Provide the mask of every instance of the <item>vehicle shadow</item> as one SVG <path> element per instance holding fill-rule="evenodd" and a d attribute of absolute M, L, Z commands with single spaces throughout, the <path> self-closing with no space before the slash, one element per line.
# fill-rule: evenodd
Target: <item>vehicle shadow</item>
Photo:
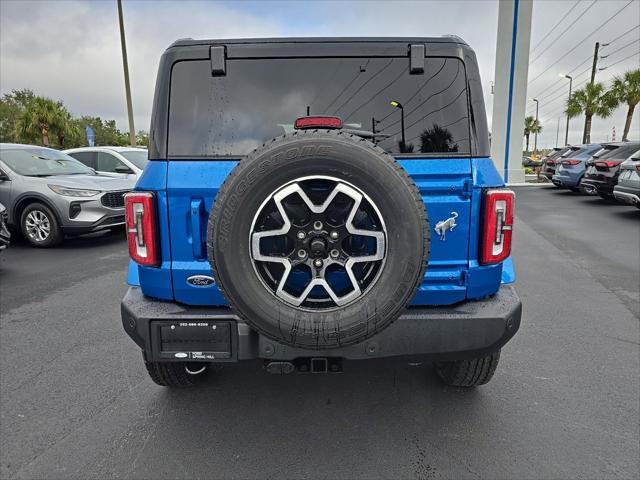
<path fill-rule="evenodd" d="M 272 375 L 263 371 L 259 361 L 238 364 L 211 374 L 206 384 L 193 389 L 178 391 L 164 390 L 158 392 L 163 407 L 158 427 L 145 453 L 174 451 L 194 452 L 194 458 L 183 458 L 182 464 L 195 469 L 186 476 L 197 476 L 216 466 L 219 477 L 238 476 L 272 478 L 279 472 L 290 478 L 324 468 L 323 463 L 329 458 L 338 463 L 345 462 L 346 471 L 332 465 L 329 472 L 343 471 L 346 478 L 356 473 L 349 470 L 356 457 L 365 454 L 374 458 L 388 457 L 390 444 L 398 447 L 386 464 L 368 472 L 360 472 L 357 476 L 390 478 L 398 467 L 404 469 L 397 478 L 415 475 L 422 468 L 414 463 L 424 457 L 424 452 L 442 448 L 441 443 L 465 436 L 483 416 L 478 413 L 482 409 L 491 409 L 490 400 L 479 390 L 447 387 L 437 378 L 429 363 L 414 365 L 402 361 L 385 359 L 362 362 L 349 362 L 343 374 L 304 374 Z M 204 445 L 217 455 L 205 459 L 195 455 Z M 283 457 L 291 462 L 283 472 Z M 241 465 L 247 470 L 233 470 Z M 168 478 L 175 472 L 165 471 Z"/>
<path fill-rule="evenodd" d="M 627 206 L 627 210 L 617 210 L 611 213 L 621 218 L 628 219 L 636 219 L 636 220 L 640 219 L 640 210 L 636 207 L 631 206 Z"/>
<path fill-rule="evenodd" d="M 63 249 L 61 250 L 96 248 L 118 243 L 121 242 L 126 242 L 125 230 L 123 226 L 122 228 L 92 233 L 79 236 L 71 236 L 65 237 L 63 241 L 51 250 Z M 31 249 L 35 248 L 23 237 L 21 233 L 14 230 L 11 233 L 11 241 L 8 249 L 14 249 L 18 248 Z"/>

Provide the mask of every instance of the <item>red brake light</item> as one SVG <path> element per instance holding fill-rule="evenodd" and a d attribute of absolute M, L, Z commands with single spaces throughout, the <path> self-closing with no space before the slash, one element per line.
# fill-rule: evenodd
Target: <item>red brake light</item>
<path fill-rule="evenodd" d="M 579 164 L 580 162 L 579 160 L 575 160 L 571 159 L 573 160 L 565 160 L 560 163 L 565 166 L 574 166 Z"/>
<path fill-rule="evenodd" d="M 556 162 L 554 161 L 556 160 L 550 159 L 546 161 L 547 165 L 555 165 Z"/>
<path fill-rule="evenodd" d="M 483 213 L 483 220 L 484 222 L 481 241 L 480 263 L 485 265 L 498 263 L 504 260 L 510 255 L 513 229 L 515 202 L 515 195 L 513 191 L 504 189 L 487 190 L 484 196 Z"/>
<path fill-rule="evenodd" d="M 637 164 L 635 167 L 636 171 L 640 172 L 640 164 Z"/>
<path fill-rule="evenodd" d="M 301 117 L 296 120 L 294 125 L 295 129 L 306 129 L 319 128 L 338 129 L 342 128 L 342 121 L 339 117 L 319 116 L 309 116 L 305 117 Z"/>
<path fill-rule="evenodd" d="M 621 162 L 621 160 L 616 161 L 614 160 L 607 160 L 603 161 L 598 161 L 594 162 L 595 166 L 610 168 L 619 165 Z"/>
<path fill-rule="evenodd" d="M 146 266 L 158 266 L 160 262 L 159 247 L 157 239 L 156 205 L 154 193 L 148 192 L 131 192 L 125 195 L 125 212 L 127 233 L 130 257 L 138 264 Z"/>

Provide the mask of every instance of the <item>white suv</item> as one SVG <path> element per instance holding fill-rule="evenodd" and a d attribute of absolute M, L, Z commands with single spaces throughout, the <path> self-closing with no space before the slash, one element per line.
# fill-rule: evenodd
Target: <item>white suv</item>
<path fill-rule="evenodd" d="M 148 161 L 148 154 L 147 149 L 131 147 L 116 147 L 105 146 L 101 147 L 87 147 L 65 150 L 64 153 L 68 154 L 82 163 L 102 174 L 117 176 L 124 174 L 132 174 L 139 178 Z"/>

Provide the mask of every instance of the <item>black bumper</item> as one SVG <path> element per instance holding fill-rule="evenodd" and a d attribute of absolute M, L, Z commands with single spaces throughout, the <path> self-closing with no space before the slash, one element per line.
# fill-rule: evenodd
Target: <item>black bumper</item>
<path fill-rule="evenodd" d="M 219 362 L 230 362 L 260 358 L 271 360 L 290 360 L 307 357 L 336 357 L 355 360 L 389 357 L 428 357 L 439 360 L 472 358 L 485 355 L 501 348 L 516 332 L 520 325 L 522 304 L 513 286 L 502 286 L 498 293 L 492 297 L 481 301 L 468 301 L 453 306 L 437 307 L 411 307 L 396 321 L 380 333 L 357 345 L 326 350 L 310 350 L 296 348 L 281 344 L 257 333 L 241 320 L 228 308 L 194 307 L 151 299 L 144 296 L 139 287 L 131 287 L 122 302 L 121 307 L 123 326 L 128 335 L 143 349 L 147 361 L 184 361 L 180 358 L 170 358 L 163 350 L 164 340 L 160 340 L 161 331 L 168 332 L 172 325 L 219 325 L 229 340 L 229 349 L 223 349 L 223 354 L 202 358 L 195 356 L 188 359 Z"/>
<path fill-rule="evenodd" d="M 585 177 L 581 182 L 580 186 L 584 191 L 595 190 L 596 194 L 612 196 L 613 194 L 613 190 L 617 182 L 617 177 L 605 180 L 601 180 L 592 178 Z"/>

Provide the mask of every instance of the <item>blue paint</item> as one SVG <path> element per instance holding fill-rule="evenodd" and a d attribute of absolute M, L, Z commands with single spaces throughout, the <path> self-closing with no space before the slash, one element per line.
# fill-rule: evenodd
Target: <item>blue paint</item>
<path fill-rule="evenodd" d="M 131 286 L 140 286 L 138 266 L 133 260 L 129 260 L 128 266 L 127 279 L 127 284 Z"/>
<path fill-rule="evenodd" d="M 430 220 L 431 246 L 428 266 L 418 291 L 411 303 L 415 305 L 447 305 L 470 299 L 480 299 L 497 292 L 502 281 L 513 281 L 513 267 L 510 259 L 503 265 L 482 266 L 478 264 L 479 239 L 481 228 L 481 211 L 483 188 L 500 187 L 505 184 L 489 157 L 479 158 L 430 158 L 399 161 L 415 183 L 424 202 Z M 202 160 L 160 161 L 150 163 L 135 189 L 157 192 L 158 214 L 162 261 L 160 268 L 142 267 L 131 263 L 127 281 L 132 285 L 140 284 L 145 295 L 190 305 L 228 305 L 216 284 L 206 288 L 199 288 L 189 284 L 186 279 L 193 275 L 212 275 L 206 252 L 206 229 L 210 210 L 220 187 L 238 162 L 234 160 L 224 161 Z M 438 221 L 448 219 L 454 211 L 458 214 L 456 230 L 447 232 L 445 241 L 440 240 L 433 228 Z"/>
<path fill-rule="evenodd" d="M 510 284 L 516 282 L 516 274 L 512 258 L 510 255 L 503 263 L 501 282 L 503 284 Z"/>
<path fill-rule="evenodd" d="M 517 43 L 517 27 L 519 7 L 519 0 L 515 0 L 514 5 L 514 14 L 513 23 L 512 42 L 511 59 L 509 83 L 508 108 L 505 152 L 504 169 L 504 181 L 509 182 L 508 173 L 511 122 L 513 99 L 514 78 L 515 70 L 516 45 Z"/>

